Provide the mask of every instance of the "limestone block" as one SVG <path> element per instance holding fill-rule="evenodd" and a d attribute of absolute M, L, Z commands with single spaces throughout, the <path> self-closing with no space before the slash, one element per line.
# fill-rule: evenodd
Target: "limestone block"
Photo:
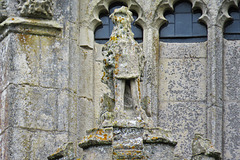
<path fill-rule="evenodd" d="M 69 24 L 69 38 L 72 40 L 78 41 L 79 37 L 79 26 L 77 22 L 77 24 L 75 23 L 71 23 L 73 22 L 67 24 Z"/>
<path fill-rule="evenodd" d="M 7 96 L 8 92 L 6 88 L 3 92 L 0 92 L 0 134 L 2 134 L 9 126 L 10 125 L 9 122 L 10 115 L 8 114 L 10 114 L 9 111 L 10 110 L 9 107 L 10 107 L 9 104 L 10 100 L 9 102 L 9 98 L 8 94 Z"/>
<path fill-rule="evenodd" d="M 103 160 L 112 160 L 112 147 L 110 146 L 95 146 L 97 147 L 92 147 L 85 150 L 84 149 L 83 160 L 96 160 L 94 159 L 98 160 L 96 159 Z"/>
<path fill-rule="evenodd" d="M 224 125 L 224 160 L 227 160 L 240 159 L 240 124 L 240 103 L 238 102 L 228 102 L 225 104 Z"/>
<path fill-rule="evenodd" d="M 143 141 L 142 137 L 144 129 L 134 128 L 114 128 L 113 133 L 114 137 L 113 146 L 114 149 L 135 149 L 139 150 L 143 149 Z"/>
<path fill-rule="evenodd" d="M 224 51 L 225 53 L 225 58 L 224 56 L 225 63 L 224 70 L 225 68 L 224 77 L 225 84 L 224 86 L 225 90 L 224 91 L 225 96 L 225 100 L 240 100 L 240 79 L 239 81 L 240 73 L 240 41 L 228 41 L 226 40 L 224 41 L 225 45 Z"/>
<path fill-rule="evenodd" d="M 47 157 L 51 154 L 53 149 L 56 149 L 56 146 L 59 146 L 64 143 L 68 141 L 68 133 L 66 132 L 52 132 L 38 131 L 34 133 L 32 137 L 32 144 L 31 149 L 32 147 L 31 157 L 32 159 L 37 160 L 47 159 Z"/>
<path fill-rule="evenodd" d="M 54 12 L 53 19 L 58 19 L 58 21 L 62 21 L 60 22 L 65 23 L 69 20 L 69 16 L 71 9 L 70 4 L 70 0 L 57 0 L 59 1 L 54 1 L 54 10 L 53 8 Z"/>
<path fill-rule="evenodd" d="M 66 114 L 65 111 L 68 104 L 66 103 L 58 109 L 58 98 L 63 98 L 63 96 L 58 96 L 58 91 L 53 89 L 45 89 L 37 87 L 34 87 L 26 85 L 21 86 L 11 85 L 8 89 L 8 103 L 11 103 L 11 110 L 7 111 L 12 115 L 9 119 L 11 125 L 27 128 L 37 129 L 50 130 L 56 130 L 59 122 L 60 127 L 62 124 L 61 124 L 64 120 L 58 121 L 58 119 L 64 117 L 60 114 Z M 65 125 L 67 120 L 65 117 Z M 64 109 L 61 112 L 60 109 Z M 64 98 L 66 99 L 66 95 Z"/>
<path fill-rule="evenodd" d="M 7 132 L 1 132 L 0 137 L 0 159 L 9 159 L 8 156 L 8 142 L 9 144 L 8 136 Z"/>
<path fill-rule="evenodd" d="M 52 37 L 41 37 L 40 40 L 41 46 L 40 55 L 41 57 L 40 66 L 39 66 L 41 71 L 40 74 L 41 75 L 40 80 L 40 85 L 45 87 L 49 87 L 66 88 L 68 85 L 69 70 L 68 66 L 69 58 L 69 54 L 68 56 L 69 51 L 68 42 L 67 44 L 61 43 L 60 39 L 56 39 Z"/>
<path fill-rule="evenodd" d="M 90 99 L 93 99 L 93 75 L 94 71 L 93 64 L 93 54 L 92 50 L 84 49 L 82 48 L 80 51 L 80 57 L 79 66 L 80 68 L 79 75 L 82 75 L 78 78 L 80 78 L 79 82 L 80 82 L 79 90 L 80 96 L 86 97 Z"/>
<path fill-rule="evenodd" d="M 102 51 L 104 45 L 102 44 L 95 43 L 94 45 L 94 49 L 95 59 L 96 61 L 103 62 L 104 56 L 103 58 Z"/>
<path fill-rule="evenodd" d="M 206 99 L 206 60 L 201 58 L 197 58 L 177 59 L 167 59 L 164 58 L 160 59 L 159 74 L 159 97 L 161 101 L 202 101 Z"/>
<path fill-rule="evenodd" d="M 5 144 L 8 149 L 4 151 L 7 152 L 7 159 L 14 159 L 12 160 L 19 159 L 31 159 L 32 145 L 31 147 L 33 133 L 31 131 L 24 129 L 17 128 L 13 128 L 11 127 L 4 133 L 6 133 L 6 137 L 7 143 L 5 143 Z"/>
<path fill-rule="evenodd" d="M 145 144 L 144 147 L 145 158 L 151 160 L 174 160 L 174 146 L 171 146 L 167 144 Z"/>
<path fill-rule="evenodd" d="M 195 157 L 191 160 L 215 160 L 215 158 L 213 157 L 209 157 L 204 155 L 200 155 Z"/>
<path fill-rule="evenodd" d="M 70 7 L 71 7 L 70 12 L 69 21 L 76 23 L 77 23 L 77 22 L 79 18 L 79 12 L 80 2 L 77 0 L 71 0 Z"/>
<path fill-rule="evenodd" d="M 80 127 L 79 130 L 82 127 L 77 125 L 80 120 L 80 117 L 78 116 L 79 106 L 80 108 L 79 100 L 76 94 L 69 93 L 68 96 L 68 100 L 67 105 L 66 103 L 67 109 L 65 113 L 63 110 L 62 115 L 64 115 L 66 118 L 66 122 L 65 120 L 63 124 L 66 124 L 64 125 L 68 126 L 68 131 L 74 135 L 75 133 L 75 136 L 79 134 L 78 131 L 78 128 L 76 127 Z M 71 138 L 70 140 L 72 141 L 77 140 L 75 139 L 79 137 L 69 137 Z"/>
<path fill-rule="evenodd" d="M 192 140 L 193 138 L 195 133 L 206 133 L 206 105 L 202 102 L 203 103 L 197 102 L 161 102 L 159 108 L 159 116 L 158 123 L 159 127 L 164 128 L 166 128 L 172 131 L 172 133 L 174 140 L 178 142 L 177 147 L 176 145 L 175 153 L 180 156 L 186 158 L 190 158 L 192 154 L 191 153 L 191 148 Z"/>
<path fill-rule="evenodd" d="M 47 37 L 35 35 L 15 34 L 10 34 L 11 41 L 8 45 L 9 62 L 8 75 L 11 83 L 18 84 L 22 84 L 24 83 L 34 85 L 41 85 L 42 87 L 61 88 L 67 87 L 68 83 L 67 81 L 68 79 L 68 49 L 67 45 L 62 45 L 60 41 L 53 37 Z"/>
<path fill-rule="evenodd" d="M 55 144 L 57 146 L 67 141 L 67 132 L 54 132 L 35 130 L 30 130 L 19 128 L 13 128 L 11 127 L 6 130 L 4 134 L 0 136 L 0 139 L 2 143 L 0 144 L 1 148 L 0 157 L 2 159 L 10 159 L 14 160 L 23 159 L 30 159 L 39 160 L 46 159 L 46 157 L 53 151 L 51 150 L 55 148 Z"/>
<path fill-rule="evenodd" d="M 69 54 L 69 77 L 68 84 L 69 89 L 73 91 L 74 93 L 78 93 L 79 91 L 79 78 L 81 75 L 79 73 L 80 68 L 79 66 L 80 56 L 79 51 L 79 47 L 77 46 L 77 42 L 74 40 L 70 40 L 69 47 L 69 51 L 71 51 L 67 54 Z"/>
<path fill-rule="evenodd" d="M 86 27 L 81 27 L 80 30 L 80 37 L 82 38 L 79 38 L 80 46 L 83 47 L 91 48 L 91 50 L 94 46 L 93 47 L 94 43 L 94 33 L 93 31 Z"/>
<path fill-rule="evenodd" d="M 3 91 L 9 83 L 9 77 L 10 65 L 9 61 L 10 59 L 10 55 L 8 53 L 8 44 L 10 40 L 10 37 L 7 37 L 1 41 L 0 46 L 0 91 Z"/>
<path fill-rule="evenodd" d="M 56 120 L 55 124 L 57 125 L 56 127 L 58 131 L 69 131 L 70 129 L 70 125 L 71 121 L 75 120 L 76 119 L 71 119 L 69 115 L 71 113 L 76 113 L 76 111 L 75 110 L 71 110 L 72 104 L 76 104 L 77 102 L 77 101 L 74 96 L 70 96 L 73 95 L 67 91 L 66 91 L 62 90 L 64 91 L 59 91 L 57 92 L 56 103 L 56 110 L 52 112 L 56 112 L 53 114 L 55 114 Z M 75 106 L 76 105 L 72 106 L 75 107 Z"/>
<path fill-rule="evenodd" d="M 207 133 L 208 137 L 211 141 L 214 147 L 220 151 L 221 150 L 223 133 L 218 131 L 222 130 L 223 124 L 222 120 L 223 118 L 223 109 L 220 107 L 216 106 L 212 106 L 208 108 L 207 109 L 207 121 L 208 119 L 207 126 L 208 126 Z M 204 132 L 200 132 L 198 133 L 202 133 Z"/>
<path fill-rule="evenodd" d="M 38 67 L 39 67 L 39 61 L 40 43 L 39 36 L 35 36 L 22 34 L 11 34 L 8 36 L 12 39 L 8 45 L 8 54 L 12 55 L 11 56 L 11 59 L 9 59 L 10 66 L 9 75 L 10 82 L 13 83 L 18 84 L 27 83 L 35 85 L 38 85 L 39 81 L 39 77 L 40 71 Z"/>
<path fill-rule="evenodd" d="M 80 110 L 79 112 L 80 120 L 79 124 L 78 124 L 80 128 L 78 129 L 82 130 L 79 132 L 83 133 L 80 135 L 84 135 L 85 131 L 89 129 L 94 128 L 95 124 L 95 113 L 93 104 L 92 100 L 86 99 L 88 98 L 80 98 L 78 102 L 80 102 L 77 104 L 80 104 Z"/>
<path fill-rule="evenodd" d="M 160 42 L 160 57 L 163 58 L 206 58 L 207 50 L 207 42 L 195 43 L 170 43 Z"/>

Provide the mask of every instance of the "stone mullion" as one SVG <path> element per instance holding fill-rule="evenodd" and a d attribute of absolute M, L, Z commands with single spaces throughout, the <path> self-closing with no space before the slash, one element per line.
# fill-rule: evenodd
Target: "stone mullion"
<path fill-rule="evenodd" d="M 213 144 L 217 149 L 221 151 L 222 149 L 222 125 L 223 103 L 222 98 L 223 100 L 223 32 L 222 27 L 215 25 L 213 25 L 208 28 L 208 76 L 207 97 L 208 108 L 207 113 L 207 137 L 211 140 Z"/>
<path fill-rule="evenodd" d="M 151 97 L 150 99 L 150 103 L 148 107 L 150 107 L 152 119 L 153 119 L 154 125 L 157 125 L 158 121 L 158 73 L 158 69 L 157 64 L 158 66 L 159 38 L 159 33 L 157 29 L 149 27 L 144 30 L 144 35 L 143 50 L 145 54 L 146 62 L 145 69 L 144 82 L 144 90 L 143 88 L 145 95 L 142 97 L 146 96 Z"/>

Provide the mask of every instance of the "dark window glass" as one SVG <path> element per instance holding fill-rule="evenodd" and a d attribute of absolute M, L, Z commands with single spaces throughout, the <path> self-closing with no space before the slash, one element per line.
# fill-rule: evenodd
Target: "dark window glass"
<path fill-rule="evenodd" d="M 229 10 L 229 14 L 233 19 L 233 20 L 229 22 L 225 25 L 224 34 L 224 38 L 231 40 L 239 40 L 240 38 L 240 8 L 232 8 Z"/>
<path fill-rule="evenodd" d="M 102 22 L 102 25 L 98 26 L 95 31 L 94 35 L 95 37 L 95 41 L 98 43 L 102 44 L 106 43 L 109 39 L 114 25 L 110 18 L 108 13 L 101 13 L 99 17 Z M 141 43 L 143 40 L 143 32 L 141 27 L 137 25 L 133 24 L 135 23 L 133 21 L 132 26 L 132 30 L 134 34 L 134 38 L 137 42 Z M 117 7 L 118 8 L 119 8 L 123 6 L 127 6 L 123 3 L 115 3 L 111 5 L 110 4 L 109 10 L 111 15 Z M 136 12 L 132 11 L 133 15 L 134 21 L 137 19 L 138 16 Z"/>
<path fill-rule="evenodd" d="M 168 12 L 165 13 L 165 17 L 168 21 L 168 24 L 164 25 L 160 28 L 160 39 L 161 41 L 170 42 L 197 42 L 206 41 L 207 39 L 207 30 L 206 26 L 198 22 L 198 20 L 201 15 L 201 11 L 195 11 L 194 13 L 192 12 L 191 3 L 187 2 L 180 2 L 182 3 L 177 3 L 174 8 L 174 13 Z"/>

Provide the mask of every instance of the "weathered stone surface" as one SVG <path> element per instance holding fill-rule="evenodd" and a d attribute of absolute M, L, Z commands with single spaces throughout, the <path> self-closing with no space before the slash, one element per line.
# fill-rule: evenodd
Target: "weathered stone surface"
<path fill-rule="evenodd" d="M 206 48 L 207 50 L 207 44 L 206 42 L 196 43 L 170 43 L 160 42 L 160 58 L 196 58 L 206 58 L 207 54 Z"/>
<path fill-rule="evenodd" d="M 84 151 L 83 158 L 81 159 L 86 160 L 96 159 L 107 160 L 112 160 L 112 150 L 111 146 L 103 146 L 99 147 L 98 146 L 90 148 L 89 148 L 85 150 Z"/>
<path fill-rule="evenodd" d="M 213 145 L 209 139 L 203 138 L 203 135 L 199 134 L 195 134 L 195 136 L 193 140 L 192 147 L 192 153 L 193 157 L 192 158 L 193 160 L 206 159 L 210 159 L 210 157 L 214 157 L 212 158 L 219 160 L 221 159 L 221 153 L 214 148 Z"/>
<path fill-rule="evenodd" d="M 20 15 L 23 16 L 27 17 L 42 18 L 51 19 L 53 15 L 53 1 L 51 0 L 18 0 L 19 2 Z"/>
<path fill-rule="evenodd" d="M 75 159 L 74 148 L 73 143 L 67 143 L 65 144 L 59 148 L 58 149 L 57 151 L 50 156 L 49 155 L 48 160 L 54 160 L 62 158 L 70 160 L 74 160 Z"/>
<path fill-rule="evenodd" d="M 82 82 L 79 85 L 80 95 L 83 97 L 90 98 L 88 99 L 93 99 L 93 78 L 93 57 L 94 59 L 93 55 L 92 50 L 85 49 L 81 48 L 80 53 L 80 59 L 79 64 L 80 69 L 79 74 L 82 75 L 78 78 L 80 78 L 79 82 Z M 91 63 L 92 65 L 90 65 Z M 87 66 L 89 67 L 86 67 Z"/>
<path fill-rule="evenodd" d="M 158 159 L 165 160 L 174 160 L 174 147 L 172 146 L 170 146 L 166 144 L 145 144 L 144 152 L 145 154 L 145 158 L 151 160 L 160 160 Z"/>
<path fill-rule="evenodd" d="M 159 99 L 162 101 L 202 101 L 206 100 L 206 60 L 204 59 L 188 58 L 184 59 L 168 59 L 162 58 L 161 60 L 160 58 L 159 75 L 159 80 L 160 78 L 159 85 Z"/>
<path fill-rule="evenodd" d="M 98 126 L 98 119 L 101 114 L 101 104 L 103 95 L 109 91 L 101 81 L 102 75 L 102 45 L 94 43 L 94 30 L 100 24 L 99 15 L 108 9 L 109 5 L 117 1 L 111 0 L 0 0 L 0 119 L 0 159 L 45 159 L 66 141 L 74 141 L 74 151 L 81 159 L 82 152 L 77 150 L 76 142 L 81 140 L 85 134 L 85 130 Z M 240 93 L 239 72 L 239 40 L 228 41 L 223 39 L 223 34 L 225 22 L 230 19 L 229 12 L 229 7 L 238 5 L 239 0 L 190 0 L 193 9 L 199 9 L 203 12 L 200 20 L 206 23 L 208 27 L 208 42 L 196 43 L 165 43 L 159 42 L 159 29 L 165 21 L 164 16 L 166 10 L 172 10 L 173 6 L 180 1 L 166 0 L 149 1 L 143 0 L 122 0 L 131 10 L 135 10 L 139 16 L 137 22 L 143 29 L 143 42 L 140 46 L 146 59 L 142 82 L 140 82 L 141 98 L 145 100 L 143 110 L 148 110 L 147 116 L 151 116 L 155 124 L 173 131 L 174 140 L 179 142 L 174 152 L 179 160 L 190 159 L 192 154 L 190 145 L 194 134 L 199 133 L 210 139 L 216 149 L 223 151 L 223 160 L 239 159 L 239 97 Z M 162 156 L 172 155 L 173 148 L 168 149 L 163 145 L 151 144 L 152 147 L 146 146 L 149 150 L 148 154 L 157 160 Z M 112 156 L 106 156 L 107 153 L 112 153 L 112 149 L 98 149 L 93 147 L 86 150 L 85 159 L 112 159 Z M 205 156 L 194 157 L 204 159 L 212 159 Z M 119 154 L 128 152 L 119 150 Z M 161 137 L 155 141 L 161 141 Z M 130 151 L 134 153 L 140 150 Z M 20 3 L 20 10 L 17 9 Z"/>
<path fill-rule="evenodd" d="M 174 153 L 184 158 L 188 158 L 190 159 L 192 151 L 191 150 L 192 139 L 193 139 L 195 133 L 205 133 L 206 131 L 206 105 L 202 102 L 203 103 L 197 102 L 162 102 L 159 107 L 159 123 L 158 125 L 162 128 L 166 128 L 172 131 L 172 133 L 174 140 L 178 142 Z"/>
<path fill-rule="evenodd" d="M 224 68 L 225 70 L 224 74 L 225 84 L 225 100 L 231 101 L 232 100 L 240 100 L 240 83 L 239 79 L 240 75 L 240 53 L 240 49 L 239 44 L 240 46 L 240 41 L 228 41 L 226 40 L 224 41 L 225 45 L 225 50 L 224 48 L 225 55 L 224 60 L 225 58 L 225 64 Z"/>
<path fill-rule="evenodd" d="M 225 146 L 223 155 L 224 155 L 223 159 L 229 160 L 236 159 L 240 159 L 240 140 L 239 142 L 240 136 L 240 117 L 239 119 L 240 113 L 240 103 L 238 102 L 228 102 L 225 104 L 224 127 L 224 146 Z"/>
<path fill-rule="evenodd" d="M 8 159 L 37 159 L 35 160 L 45 159 L 51 152 L 55 145 L 59 145 L 67 141 L 67 133 L 63 133 L 58 132 L 50 133 L 46 131 L 34 130 L 29 130 L 21 128 L 14 128 L 10 127 L 4 134 L 4 136 L 1 135 L 1 140 L 3 137 L 5 147 L 1 146 L 4 152 L 0 152 L 2 153 L 6 152 L 5 155 L 1 155 L 1 158 Z"/>
<path fill-rule="evenodd" d="M 7 13 L 6 9 L 7 7 L 7 1 L 5 0 L 1 0 L 0 3 L 0 22 L 4 21 L 7 17 L 8 16 Z"/>

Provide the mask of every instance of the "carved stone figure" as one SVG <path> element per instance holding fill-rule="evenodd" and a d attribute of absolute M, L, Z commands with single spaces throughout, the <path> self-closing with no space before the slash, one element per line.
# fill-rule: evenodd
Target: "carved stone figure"
<path fill-rule="evenodd" d="M 45 19 L 51 19 L 53 15 L 52 8 L 53 8 L 53 4 L 52 0 L 19 0 L 19 3 L 20 15 L 24 17 L 42 18 Z"/>
<path fill-rule="evenodd" d="M 205 138 L 202 137 L 204 136 L 200 134 L 196 134 L 193 141 L 192 146 L 192 153 L 193 155 L 192 160 L 203 160 L 207 159 L 207 160 L 211 159 L 207 157 L 212 157 L 212 159 L 220 160 L 221 159 L 221 155 L 220 152 L 215 149 L 212 144 L 211 141 Z"/>
<path fill-rule="evenodd" d="M 129 103 L 135 115 L 139 116 L 139 120 L 146 118 L 146 113 L 141 107 L 140 102 L 141 98 L 140 85 L 140 81 L 141 75 L 143 71 L 144 61 L 144 57 L 141 48 L 138 43 L 134 39 L 134 35 L 131 29 L 131 23 L 133 20 L 132 14 L 127 7 L 122 7 L 115 10 L 110 16 L 110 17 L 115 25 L 112 32 L 110 39 L 105 45 L 103 49 L 104 63 L 104 75 L 102 79 L 110 88 L 115 100 L 115 106 L 113 111 L 119 119 L 126 118 L 127 113 L 124 108 L 126 107 L 126 98 L 125 94 L 128 94 L 131 98 Z M 128 93 L 126 92 L 128 87 Z"/>

